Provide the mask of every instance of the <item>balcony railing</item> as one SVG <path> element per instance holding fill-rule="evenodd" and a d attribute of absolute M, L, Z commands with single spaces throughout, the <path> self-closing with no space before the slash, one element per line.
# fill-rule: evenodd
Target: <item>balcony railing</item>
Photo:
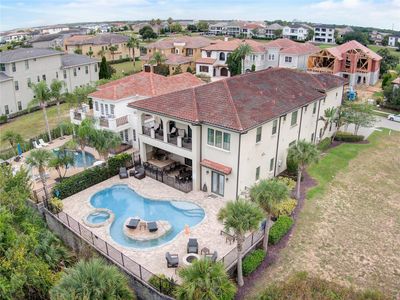
<path fill-rule="evenodd" d="M 128 116 L 126 115 L 127 116 L 120 117 L 116 119 L 116 126 L 118 127 L 128 123 L 129 122 L 128 120 Z"/>
<path fill-rule="evenodd" d="M 168 134 L 168 138 L 167 139 L 169 144 L 172 144 L 178 147 L 187 149 L 192 150 L 192 141 L 191 137 L 175 136 Z M 144 135 L 151 137 L 151 138 L 159 140 L 164 141 L 163 132 L 162 130 L 155 131 L 154 129 L 144 126 L 142 126 L 143 134 Z"/>
<path fill-rule="evenodd" d="M 116 129 L 121 126 L 128 124 L 129 124 L 129 115 L 127 115 L 117 118 L 111 118 L 103 117 L 99 118 L 99 123 L 100 127 L 103 127 L 111 129 Z"/>
<path fill-rule="evenodd" d="M 105 118 L 100 118 L 100 119 L 99 123 L 101 127 L 107 127 L 108 129 L 109 125 L 109 120 Z"/>

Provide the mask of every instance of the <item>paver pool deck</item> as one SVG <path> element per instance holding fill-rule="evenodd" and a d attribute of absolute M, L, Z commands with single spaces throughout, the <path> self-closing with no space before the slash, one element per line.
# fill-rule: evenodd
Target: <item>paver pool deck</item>
<path fill-rule="evenodd" d="M 63 200 L 64 206 L 63 211 L 78 221 L 94 234 L 106 241 L 125 255 L 155 274 L 164 274 L 169 277 L 173 277 L 180 282 L 174 268 L 167 268 L 165 253 L 168 252 L 179 255 L 180 266 L 183 266 L 183 259 L 186 254 L 187 244 L 189 237 L 198 239 L 199 245 L 199 251 L 204 247 L 209 248 L 211 252 L 218 251 L 218 261 L 235 247 L 236 243 L 229 244 L 226 240 L 225 236 L 220 235 L 220 231 L 223 230 L 223 224 L 217 220 L 218 211 L 225 206 L 227 200 L 220 197 L 209 197 L 209 193 L 197 192 L 184 193 L 148 177 L 141 180 L 131 177 L 122 180 L 117 176 L 93 186 L 83 191 Z M 176 200 L 192 202 L 203 208 L 205 212 L 205 217 L 201 222 L 192 228 L 188 234 L 182 231 L 171 241 L 156 247 L 145 249 L 130 248 L 122 246 L 114 241 L 109 234 L 110 225 L 98 228 L 91 228 L 83 224 L 82 219 L 95 208 L 90 204 L 90 199 L 92 194 L 116 184 L 126 184 L 134 190 L 140 195 L 147 198 L 163 201 Z"/>

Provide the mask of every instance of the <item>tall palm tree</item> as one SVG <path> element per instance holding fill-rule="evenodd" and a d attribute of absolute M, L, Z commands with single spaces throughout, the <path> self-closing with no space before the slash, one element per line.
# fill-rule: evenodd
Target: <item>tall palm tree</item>
<path fill-rule="evenodd" d="M 166 57 L 160 52 L 156 51 L 153 55 L 148 62 L 151 66 L 152 64 L 152 70 L 154 65 L 158 66 L 166 61 Z"/>
<path fill-rule="evenodd" d="M 80 147 L 82 152 L 82 157 L 85 170 L 87 168 L 86 163 L 86 156 L 85 147 L 89 145 L 92 140 L 95 133 L 94 123 L 92 119 L 86 118 L 81 123 L 78 128 L 76 135 L 76 140 Z"/>
<path fill-rule="evenodd" d="M 114 61 L 115 52 L 118 50 L 118 45 L 113 45 L 109 47 L 110 52 L 112 56 L 112 60 Z"/>
<path fill-rule="evenodd" d="M 121 144 L 122 140 L 120 136 L 120 135 L 108 130 L 96 130 L 94 135 L 93 136 L 93 145 L 100 155 L 105 161 L 108 159 L 109 151 L 115 148 Z"/>
<path fill-rule="evenodd" d="M 26 163 L 32 167 L 36 167 L 38 169 L 41 182 L 43 186 L 44 194 L 45 192 L 46 204 L 49 197 L 49 195 L 46 182 L 47 182 L 46 173 L 45 175 L 46 169 L 49 165 L 50 160 L 54 157 L 53 153 L 47 150 L 41 149 L 36 149 L 31 151 L 29 155 L 26 159 Z"/>
<path fill-rule="evenodd" d="M 250 45 L 246 43 L 242 43 L 235 51 L 236 51 L 236 55 L 239 59 L 240 57 L 241 65 L 241 72 L 243 75 L 244 71 L 244 63 L 245 57 L 251 54 L 252 54 L 253 51 Z"/>
<path fill-rule="evenodd" d="M 55 79 L 51 82 L 50 86 L 51 98 L 55 100 L 57 104 L 57 108 L 58 124 L 60 124 L 61 118 L 60 102 L 64 99 L 65 99 L 65 93 L 62 92 L 63 87 L 65 86 L 65 83 L 66 82 Z M 60 127 L 60 133 L 62 139 L 63 137 L 63 129 L 64 128 Z"/>
<path fill-rule="evenodd" d="M 60 148 L 59 152 L 51 159 L 49 163 L 49 167 L 54 168 L 57 172 L 59 176 L 59 181 L 62 181 L 66 174 L 69 166 L 73 165 L 74 163 L 74 158 L 71 152 L 67 151 L 67 149 L 63 147 L 64 148 Z M 62 173 L 62 170 L 64 170 L 64 173 Z"/>
<path fill-rule="evenodd" d="M 127 45 L 129 49 L 129 52 L 131 48 L 132 50 L 132 55 L 134 70 L 135 68 L 135 48 L 139 48 L 139 39 L 132 35 L 131 37 L 130 35 L 128 42 L 127 41 Z"/>
<path fill-rule="evenodd" d="M 269 222 L 272 214 L 276 205 L 286 199 L 289 195 L 289 191 L 287 185 L 274 179 L 270 179 L 268 180 L 262 180 L 257 184 L 253 186 L 250 190 L 250 196 L 251 200 L 257 203 L 264 211 L 266 215 L 265 233 L 264 234 L 263 247 L 266 252 L 268 246 L 269 226 Z"/>
<path fill-rule="evenodd" d="M 308 165 L 314 162 L 317 162 L 319 158 L 319 152 L 316 146 L 312 143 L 310 143 L 304 140 L 300 140 L 289 148 L 288 152 L 288 156 L 297 164 L 298 168 L 297 179 L 296 194 L 296 198 L 299 199 L 300 197 L 300 189 L 302 174 L 306 167 Z"/>
<path fill-rule="evenodd" d="M 52 142 L 52 140 L 46 109 L 46 107 L 48 103 L 51 99 L 51 92 L 48 86 L 47 85 L 46 81 L 40 81 L 39 83 L 35 84 L 31 84 L 31 90 L 32 88 L 34 94 L 34 98 L 28 105 L 29 109 L 33 106 L 39 105 L 42 108 L 45 120 L 46 127 L 48 134 L 49 138 L 49 142 Z"/>
<path fill-rule="evenodd" d="M 63 274 L 60 280 L 50 291 L 50 299 L 116 299 L 125 300 L 136 299 L 133 291 L 129 288 L 128 279 L 118 270 L 116 266 L 107 264 L 104 260 L 98 259 L 92 259 L 88 261 L 81 260 L 76 265 L 71 268 L 67 268 Z"/>
<path fill-rule="evenodd" d="M 334 122 L 337 117 L 337 113 L 338 109 L 334 107 L 329 108 L 325 109 L 324 114 L 324 115 L 320 117 L 320 120 L 324 122 L 324 124 L 322 136 L 324 136 L 325 133 L 329 125 L 333 122 Z"/>
<path fill-rule="evenodd" d="M 237 243 L 237 282 L 240 287 L 244 285 L 242 269 L 243 244 L 245 240 L 245 234 L 249 232 L 257 229 L 263 218 L 263 214 L 259 206 L 255 203 L 243 199 L 239 199 L 236 201 L 231 201 L 227 203 L 225 207 L 220 210 L 218 214 L 218 219 L 223 222 L 225 230 L 228 232 L 233 232 Z"/>
<path fill-rule="evenodd" d="M 23 143 L 24 141 L 22 135 L 11 130 L 8 130 L 1 134 L 1 140 L 4 142 L 8 142 L 13 149 L 19 143 Z"/>
<path fill-rule="evenodd" d="M 222 263 L 221 262 L 215 263 L 208 259 L 199 259 L 201 260 L 194 261 L 192 265 L 184 268 L 179 271 L 179 275 L 182 279 L 182 283 L 176 289 L 175 295 L 178 300 L 195 299 L 222 299 L 226 300 L 233 299 L 237 288 L 229 278 Z"/>

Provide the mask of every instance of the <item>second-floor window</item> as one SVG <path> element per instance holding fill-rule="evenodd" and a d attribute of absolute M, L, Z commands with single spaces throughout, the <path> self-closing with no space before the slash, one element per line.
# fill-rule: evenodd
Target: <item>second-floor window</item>
<path fill-rule="evenodd" d="M 273 61 L 274 59 L 274 54 L 269 54 L 268 56 L 268 60 Z"/>
<path fill-rule="evenodd" d="M 63 70 L 63 78 L 66 79 L 67 78 L 67 74 L 66 70 Z"/>
<path fill-rule="evenodd" d="M 101 110 L 101 114 L 104 115 L 104 105 L 102 102 L 100 105 Z"/>
<path fill-rule="evenodd" d="M 15 72 L 16 72 L 16 65 L 14 61 L 12 64 L 12 71 Z"/>
<path fill-rule="evenodd" d="M 202 66 L 201 64 L 200 68 L 200 72 L 204 72 L 208 73 L 209 71 L 209 67 L 207 66 Z"/>
<path fill-rule="evenodd" d="M 114 115 L 115 105 L 111 104 L 110 105 L 110 114 L 113 115 Z"/>
<path fill-rule="evenodd" d="M 187 48 L 186 51 L 186 56 L 193 56 L 193 49 L 189 48 Z"/>
<path fill-rule="evenodd" d="M 208 145 L 223 149 L 229 151 L 230 149 L 230 134 L 222 131 L 216 130 L 209 128 L 208 130 L 208 134 L 207 141 Z"/>
<path fill-rule="evenodd" d="M 31 87 L 31 78 L 27 78 L 27 86 L 30 87 Z"/>
<path fill-rule="evenodd" d="M 18 81 L 14 81 L 15 89 L 17 92 L 19 90 L 19 86 Z"/>
<path fill-rule="evenodd" d="M 298 112 L 299 111 L 296 111 L 292 113 L 291 118 L 291 126 L 293 126 L 297 124 Z"/>
<path fill-rule="evenodd" d="M 276 134 L 277 130 L 277 127 L 278 121 L 276 120 L 273 121 L 272 130 L 272 135 Z"/>
<path fill-rule="evenodd" d="M 317 103 L 316 101 L 313 105 L 313 114 L 315 114 L 317 109 Z"/>
<path fill-rule="evenodd" d="M 225 53 L 223 52 L 222 51 L 219 55 L 219 60 L 224 61 L 225 61 Z"/>
<path fill-rule="evenodd" d="M 207 57 L 211 57 L 211 51 L 206 51 L 206 55 Z"/>
<path fill-rule="evenodd" d="M 21 111 L 22 109 L 22 103 L 23 102 L 19 101 L 17 103 L 18 106 L 18 110 Z"/>
<path fill-rule="evenodd" d="M 87 66 L 85 66 L 85 74 L 88 74 L 89 72 L 89 67 Z"/>
<path fill-rule="evenodd" d="M 73 70 L 73 74 L 76 78 L 77 74 L 77 70 L 75 67 Z"/>
<path fill-rule="evenodd" d="M 99 111 L 99 106 L 97 101 L 94 102 L 95 107 L 95 111 Z"/>
<path fill-rule="evenodd" d="M 29 61 L 27 60 L 25 60 L 25 69 L 28 70 L 29 68 Z"/>
<path fill-rule="evenodd" d="M 262 133 L 262 127 L 258 127 L 256 133 L 256 143 L 260 142 L 261 141 Z"/>
<path fill-rule="evenodd" d="M 5 69 L 5 64 L 0 64 L 0 71 L 3 71 L 4 72 L 6 68 Z"/>
<path fill-rule="evenodd" d="M 290 63 L 292 62 L 292 57 L 288 56 L 285 56 L 285 62 Z"/>

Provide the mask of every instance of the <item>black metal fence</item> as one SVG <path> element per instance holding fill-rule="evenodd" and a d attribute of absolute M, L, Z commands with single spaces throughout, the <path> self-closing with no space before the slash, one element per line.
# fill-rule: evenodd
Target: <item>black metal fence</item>
<path fill-rule="evenodd" d="M 57 219 L 72 231 L 87 242 L 102 254 L 124 269 L 133 276 L 148 284 L 165 296 L 169 296 L 171 292 L 177 284 L 169 280 L 161 278 L 133 260 L 99 237 L 66 213 L 62 212 L 55 214 L 46 209 L 46 211 Z"/>
<path fill-rule="evenodd" d="M 150 167 L 145 167 L 146 176 L 150 177 L 167 185 L 174 188 L 186 193 L 190 192 L 193 188 L 191 180 L 178 180 L 173 176 L 168 175 L 167 173 L 159 169 Z"/>

